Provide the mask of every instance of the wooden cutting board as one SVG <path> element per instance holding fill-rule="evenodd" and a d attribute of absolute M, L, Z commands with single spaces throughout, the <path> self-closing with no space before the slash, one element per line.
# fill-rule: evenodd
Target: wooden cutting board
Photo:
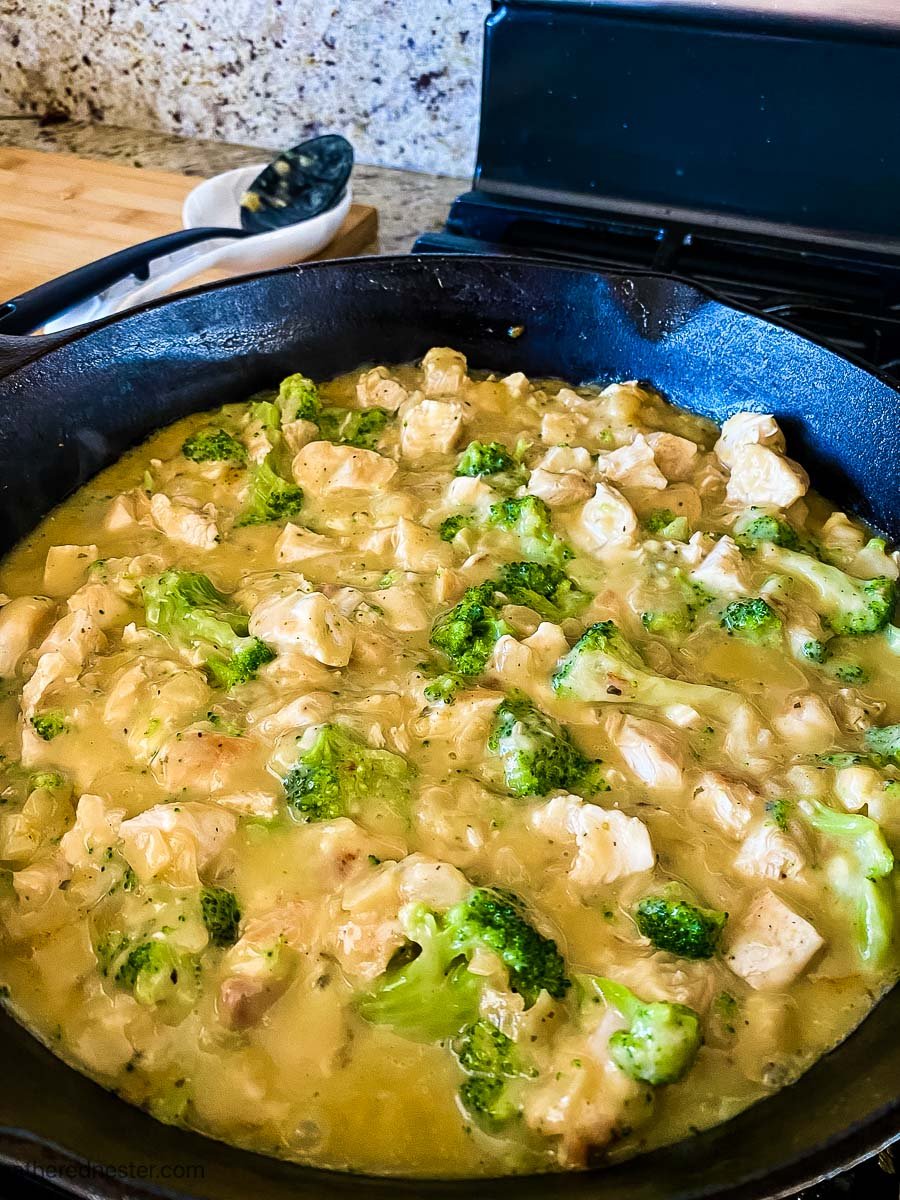
<path fill-rule="evenodd" d="M 0 147 L 0 302 L 63 273 L 141 241 L 180 229 L 182 201 L 199 180 L 195 177 L 138 168 L 107 161 L 87 159 L 74 155 Z M 359 254 L 372 245 L 377 237 L 377 211 L 370 206 L 354 204 L 337 236 L 316 258 L 332 258 Z M 230 272 L 218 271 L 195 277 L 182 287 L 227 276 Z"/>

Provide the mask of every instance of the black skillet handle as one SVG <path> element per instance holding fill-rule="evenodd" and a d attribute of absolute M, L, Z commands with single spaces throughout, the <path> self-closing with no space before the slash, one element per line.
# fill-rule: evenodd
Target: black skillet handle
<path fill-rule="evenodd" d="M 145 241 L 72 271 L 37 287 L 0 305 L 0 335 L 22 336 L 30 333 L 74 306 L 129 276 L 143 282 L 149 277 L 151 265 L 158 258 L 203 241 L 227 237 L 240 238 L 248 235 L 243 229 L 231 228 L 201 227 L 180 231 Z M 9 369 L 10 360 L 15 365 L 15 349 L 0 336 L 0 370 Z M 33 348 L 23 346 L 20 357 L 26 360 L 33 355 Z"/>

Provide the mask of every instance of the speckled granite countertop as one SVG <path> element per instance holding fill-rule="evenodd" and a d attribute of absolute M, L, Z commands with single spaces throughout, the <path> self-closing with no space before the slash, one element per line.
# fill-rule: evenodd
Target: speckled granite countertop
<path fill-rule="evenodd" d="M 36 150 L 61 151 L 153 169 L 180 172 L 190 175 L 208 176 L 267 157 L 270 152 L 246 145 L 186 139 L 163 133 L 133 130 L 73 121 L 41 127 L 36 119 L 0 119 L 0 145 Z M 353 170 L 354 199 L 377 207 L 380 221 L 379 253 L 406 253 L 419 233 L 441 228 L 453 198 L 468 186 L 468 180 L 358 164 Z"/>

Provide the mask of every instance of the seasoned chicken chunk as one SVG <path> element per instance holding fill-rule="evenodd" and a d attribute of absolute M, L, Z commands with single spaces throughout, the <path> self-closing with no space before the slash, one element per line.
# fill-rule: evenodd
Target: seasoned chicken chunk
<path fill-rule="evenodd" d="M 437 347 L 429 350 L 422 360 L 422 368 L 424 376 L 424 389 L 427 396 L 441 396 L 454 395 L 460 391 L 468 381 L 466 357 L 461 353 L 446 347 Z"/>
<path fill-rule="evenodd" d="M 380 365 L 365 372 L 360 377 L 356 386 L 356 394 L 358 402 L 362 408 L 378 407 L 394 413 L 407 398 L 408 394 L 405 388 L 396 380 L 391 377 L 388 369 Z"/>
<path fill-rule="evenodd" d="M 667 485 L 668 481 L 657 465 L 653 449 L 643 434 L 637 434 L 631 443 L 608 453 L 600 455 L 597 465 L 598 472 L 606 479 L 620 486 L 664 489 Z"/>
<path fill-rule="evenodd" d="M 631 546 L 634 542 L 637 526 L 637 519 L 633 509 L 621 493 L 614 488 L 602 482 L 597 484 L 593 497 L 586 502 L 581 512 L 580 521 L 589 545 L 596 550 L 602 550 L 607 547 L 615 548 Z"/>
<path fill-rule="evenodd" d="M 51 546 L 48 550 L 45 562 L 43 585 L 49 596 L 60 597 L 67 596 L 83 583 L 88 569 L 99 557 L 99 552 L 96 544 L 88 545 L 61 545 Z"/>
<path fill-rule="evenodd" d="M 788 697 L 784 704 L 774 715 L 773 723 L 777 731 L 799 752 L 822 753 L 834 745 L 838 736 L 837 725 L 825 701 L 819 695 L 809 692 Z"/>
<path fill-rule="evenodd" d="M 283 596 L 274 596 L 264 600 L 252 610 L 249 627 L 251 633 L 279 652 L 298 651 L 315 659 L 326 666 L 345 667 L 352 656 L 355 635 L 353 623 L 342 616 L 333 602 L 320 592 L 306 592 L 298 590 Z"/>
<path fill-rule="evenodd" d="M 15 675 L 22 660 L 49 625 L 56 610 L 56 604 L 48 598 L 36 596 L 22 596 L 11 600 L 0 609 L 0 678 L 7 679 Z"/>
<path fill-rule="evenodd" d="M 749 574 L 746 562 L 737 544 L 728 535 L 722 535 L 705 554 L 700 563 L 690 571 L 690 577 L 694 583 L 698 584 L 716 596 L 730 598 L 746 594 L 749 586 Z"/>
<path fill-rule="evenodd" d="M 316 498 L 344 490 L 366 490 L 386 487 L 397 473 L 397 463 L 373 451 L 316 440 L 304 446 L 293 459 L 291 468 L 294 481 Z"/>
<path fill-rule="evenodd" d="M 784 510 L 805 495 L 809 487 L 809 477 L 800 465 L 764 446 L 752 444 L 738 447 L 734 451 L 732 467 L 726 490 L 726 498 L 731 503 L 743 505 L 769 505 Z"/>
<path fill-rule="evenodd" d="M 657 722 L 618 713 L 606 717 L 605 726 L 608 736 L 631 770 L 641 781 L 651 787 L 670 790 L 681 788 L 683 775 L 683 759 L 680 741 L 673 732 Z"/>
<path fill-rule="evenodd" d="M 669 482 L 680 482 L 690 480 L 697 462 L 699 450 L 698 444 L 690 439 L 666 432 L 654 432 L 647 435 L 646 441 L 651 448 L 657 466 Z"/>
<path fill-rule="evenodd" d="M 404 458 L 417 459 L 430 455 L 447 453 L 455 447 L 463 426 L 464 416 L 463 406 L 457 402 L 423 399 L 404 408 L 401 419 L 401 451 Z"/>
<path fill-rule="evenodd" d="M 90 656 L 104 649 L 107 643 L 105 636 L 88 612 L 78 610 L 63 617 L 54 625 L 37 651 L 37 661 L 34 672 L 22 690 L 22 714 L 30 720 L 44 695 L 56 684 L 76 679 Z"/>
<path fill-rule="evenodd" d="M 722 425 L 719 438 L 714 447 L 714 451 L 720 462 L 728 468 L 733 467 L 737 450 L 748 445 L 760 445 L 781 454 L 786 449 L 783 433 L 772 415 L 746 412 L 738 412 L 727 419 Z"/>
<path fill-rule="evenodd" d="M 735 868 L 745 875 L 775 880 L 793 878 L 801 873 L 806 864 L 804 855 L 794 838 L 771 823 L 762 823 L 743 840 L 735 862 Z"/>
<path fill-rule="evenodd" d="M 575 842 L 576 852 L 568 872 L 570 881 L 582 894 L 590 895 L 623 877 L 652 869 L 656 860 L 647 828 L 642 821 L 614 809 L 605 809 L 576 796 L 566 795 L 553 798 L 533 811 L 530 821 L 537 832 L 554 842 Z"/>
<path fill-rule="evenodd" d="M 755 812 L 761 808 L 762 798 L 746 784 L 713 771 L 706 771 L 698 779 L 693 796 L 692 807 L 704 820 L 708 821 L 730 837 L 739 837 L 746 832 Z"/>
<path fill-rule="evenodd" d="M 730 968 L 756 990 L 778 990 L 786 987 L 800 975 L 825 942 L 810 922 L 801 917 L 771 890 L 765 890 L 756 897 L 732 937 L 723 957 Z"/>
<path fill-rule="evenodd" d="M 213 874 L 236 830 L 236 818 L 215 805 L 199 803 L 177 802 L 154 806 L 139 815 L 121 822 L 118 832 L 122 842 L 122 853 L 140 881 L 144 883 L 162 876 L 175 886 L 191 886 Z"/>
<path fill-rule="evenodd" d="M 150 514 L 157 529 L 172 541 L 200 550 L 211 550 L 219 543 L 220 534 L 216 519 L 216 508 L 210 503 L 203 505 L 189 503 L 185 500 L 173 500 L 163 493 L 155 493 L 149 498 Z"/>

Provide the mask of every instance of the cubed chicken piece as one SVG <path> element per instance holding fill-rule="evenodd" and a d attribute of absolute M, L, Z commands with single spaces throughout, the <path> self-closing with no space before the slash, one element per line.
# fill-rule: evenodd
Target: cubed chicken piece
<path fill-rule="evenodd" d="M 45 562 L 43 583 L 45 591 L 50 595 L 56 597 L 68 596 L 83 583 L 88 569 L 99 557 L 98 545 L 56 545 L 49 548 Z"/>
<path fill-rule="evenodd" d="M 523 400 L 527 398 L 531 390 L 531 386 L 527 377 L 521 372 L 515 372 L 502 378 L 500 382 L 506 389 L 512 398 L 518 400 Z"/>
<path fill-rule="evenodd" d="M 246 448 L 248 457 L 251 463 L 259 464 L 266 460 L 275 448 L 268 429 L 261 419 L 252 419 L 241 434 L 241 440 Z"/>
<path fill-rule="evenodd" d="M 307 951 L 314 936 L 315 917 L 311 906 L 300 901 L 289 901 L 265 913 L 244 921 L 240 939 L 225 954 L 221 966 L 223 977 L 219 985 L 216 1007 L 218 1018 L 227 1028 L 241 1032 L 258 1024 L 265 1014 L 288 987 L 295 973 L 299 956 Z"/>
<path fill-rule="evenodd" d="M 726 492 L 727 502 L 742 505 L 770 505 L 784 510 L 805 495 L 809 487 L 809 477 L 799 464 L 763 446 L 757 445 L 746 445 L 736 449 Z"/>
<path fill-rule="evenodd" d="M 682 786 L 683 772 L 683 759 L 680 741 L 672 731 L 657 722 L 613 712 L 604 722 L 607 735 L 635 776 L 649 787 L 665 790 L 677 790 Z"/>
<path fill-rule="evenodd" d="M 54 601 L 44 597 L 22 596 L 11 600 L 0 609 L 0 678 L 7 679 L 14 677 L 23 658 L 48 628 L 56 610 Z"/>
<path fill-rule="evenodd" d="M 536 831 L 554 842 L 575 844 L 576 852 L 568 871 L 570 882 L 584 895 L 593 895 L 604 886 L 626 876 L 652 869 L 656 860 L 647 828 L 642 821 L 614 809 L 606 810 L 575 795 L 557 796 L 536 808 L 531 815 L 531 823 Z"/>
<path fill-rule="evenodd" d="M 378 407 L 394 413 L 407 398 L 408 394 L 405 388 L 396 380 L 392 378 L 385 366 L 378 366 L 363 373 L 357 381 L 356 390 L 357 399 L 361 408 Z"/>
<path fill-rule="evenodd" d="M 770 759 L 776 748 L 774 735 L 770 729 L 763 724 L 757 712 L 748 704 L 740 704 L 731 715 L 723 747 L 726 754 L 735 764 L 754 775 L 767 775 L 771 769 Z"/>
<path fill-rule="evenodd" d="M 658 431 L 649 434 L 646 439 L 653 452 L 657 466 L 670 483 L 690 480 L 698 459 L 699 446 L 691 440 L 671 433 Z"/>
<path fill-rule="evenodd" d="M 91 862 L 98 863 L 102 861 L 104 853 L 117 844 L 121 825 L 125 815 L 125 809 L 117 806 L 111 801 L 98 795 L 84 794 L 77 801 L 75 825 L 61 838 L 60 847 L 64 860 L 72 866 L 83 866 Z"/>
<path fill-rule="evenodd" d="M 636 381 L 625 382 L 610 384 L 599 393 L 599 403 L 606 418 L 616 427 L 639 424 L 653 402 L 653 395 Z"/>
<path fill-rule="evenodd" d="M 340 542 L 332 538 L 316 533 L 311 530 L 287 523 L 275 544 L 276 560 L 282 564 L 292 564 L 333 554 L 340 549 Z"/>
<path fill-rule="evenodd" d="M 563 1035 L 555 1040 L 552 1058 L 537 1085 L 528 1092 L 525 1102 L 525 1120 L 528 1127 L 547 1137 L 556 1139 L 559 1165 L 572 1169 L 585 1168 L 590 1154 L 646 1121 L 652 1113 L 650 1090 L 632 1079 L 611 1061 L 608 1050 L 609 1037 L 625 1023 L 614 1010 L 607 1009 L 597 1028 L 588 1036 L 582 1033 Z"/>
<path fill-rule="evenodd" d="M 399 917 L 401 903 L 399 882 L 400 872 L 398 862 L 386 862 L 353 880 L 343 891 L 338 921 L 326 943 L 328 949 L 335 957 L 345 975 L 357 986 L 364 985 L 383 974 L 395 952 L 403 945 L 405 938 Z"/>
<path fill-rule="evenodd" d="M 30 908 L 35 909 L 49 901 L 53 895 L 70 876 L 70 869 L 68 864 L 56 857 L 51 857 L 36 862 L 27 867 L 12 873 L 11 879 L 12 885 L 18 899 Z"/>
<path fill-rule="evenodd" d="M 663 489 L 667 486 L 668 480 L 656 464 L 653 450 L 644 435 L 638 433 L 630 444 L 599 456 L 596 468 L 602 477 L 620 486 Z"/>
<path fill-rule="evenodd" d="M 449 453 L 456 445 L 463 427 L 464 407 L 458 402 L 423 399 L 405 409 L 402 417 L 400 442 L 403 458 L 417 459 L 430 455 Z"/>
<path fill-rule="evenodd" d="M 503 698 L 499 692 L 476 688 L 458 694 L 453 704 L 435 704 L 415 723 L 415 734 L 422 739 L 446 743 L 456 756 L 456 767 L 471 766 L 482 763 L 484 759 L 484 747 L 489 735 L 496 709 Z"/>
<path fill-rule="evenodd" d="M 872 768 L 862 765 L 853 765 L 842 768 L 836 773 L 834 787 L 835 795 L 846 810 L 852 812 L 858 812 L 867 806 L 873 805 L 877 808 L 882 799 L 884 791 L 884 782 L 879 772 Z"/>
<path fill-rule="evenodd" d="M 317 439 L 319 435 L 318 427 L 314 422 L 302 419 L 292 421 L 282 424 L 282 436 L 289 451 L 296 456 L 304 447 Z"/>
<path fill-rule="evenodd" d="M 350 660 L 353 650 L 355 631 L 352 623 L 341 615 L 334 603 L 320 592 L 305 592 L 297 590 L 285 596 L 277 596 L 264 600 L 253 609 L 249 623 L 250 634 L 260 638 L 279 653 L 297 651 L 331 667 L 345 667 Z"/>
<path fill-rule="evenodd" d="M 683 959 L 663 951 L 656 951 L 644 957 L 626 959 L 621 964 L 617 962 L 614 969 L 606 968 L 608 974 L 628 987 L 645 1001 L 666 1001 L 687 1005 L 702 1014 L 707 1011 L 719 987 L 718 973 L 709 961 Z"/>
<path fill-rule="evenodd" d="M 201 803 L 176 802 L 157 805 L 122 823 L 119 828 L 123 855 L 141 882 L 146 883 L 161 876 L 175 886 L 191 886 L 213 875 L 237 829 L 236 817 L 215 805 Z"/>
<path fill-rule="evenodd" d="M 454 477 L 448 485 L 446 490 L 444 507 L 451 512 L 466 506 L 486 508 L 491 503 L 497 499 L 498 495 L 486 480 L 480 477 L 464 476 Z"/>
<path fill-rule="evenodd" d="M 754 816 L 762 807 L 761 797 L 746 784 L 716 772 L 709 771 L 703 773 L 698 780 L 693 794 L 692 807 L 697 814 L 729 837 L 737 838 L 745 834 Z"/>
<path fill-rule="evenodd" d="M 405 844 L 388 839 L 375 839 L 348 817 L 309 827 L 309 836 L 316 843 L 309 860 L 318 864 L 319 884 L 324 893 L 333 893 L 345 887 L 353 880 L 366 878 L 371 870 L 371 855 L 384 860 L 401 858 L 406 854 Z"/>
<path fill-rule="evenodd" d="M 31 863 L 41 850 L 46 848 L 63 836 L 72 824 L 75 814 L 68 796 L 60 790 L 41 787 L 31 790 L 19 812 L 0 812 L 0 860 L 13 864 Z"/>
<path fill-rule="evenodd" d="M 608 484 L 602 482 L 597 484 L 593 497 L 586 502 L 581 512 L 580 522 L 590 544 L 596 549 L 629 547 L 634 544 L 638 525 L 636 516 L 631 506 L 621 493 Z"/>
<path fill-rule="evenodd" d="M 209 729 L 192 729 L 173 737 L 163 746 L 154 762 L 154 770 L 163 786 L 171 793 L 198 792 L 218 798 L 220 794 L 236 793 L 265 779 L 266 748 L 253 737 L 221 734 Z"/>
<path fill-rule="evenodd" d="M 210 550 L 218 544 L 220 535 L 216 520 L 216 509 L 211 503 L 194 505 L 181 500 L 173 501 L 163 493 L 156 493 L 150 497 L 150 512 L 155 527 L 172 541 L 197 549 Z"/>
<path fill-rule="evenodd" d="M 830 514 L 822 527 L 819 537 L 830 558 L 849 573 L 859 578 L 873 578 L 881 576 L 896 580 L 900 571 L 897 552 L 886 553 L 879 539 L 870 539 L 867 532 L 841 512 Z"/>
<path fill-rule="evenodd" d="M 292 474 L 296 483 L 307 490 L 311 496 L 320 497 L 336 491 L 351 490 L 374 491 L 387 486 L 398 472 L 397 463 L 377 452 L 324 441 L 316 441 L 304 446 L 292 461 Z"/>
<path fill-rule="evenodd" d="M 436 785 L 422 787 L 415 801 L 414 822 L 419 845 L 432 854 L 464 868 L 469 866 L 481 853 L 490 836 L 492 806 L 496 804 L 496 797 L 470 777 L 460 775 L 454 778 L 452 786 Z"/>
<path fill-rule="evenodd" d="M 119 533 L 129 528 L 138 522 L 138 512 L 136 504 L 136 495 L 133 491 L 119 495 L 112 500 L 104 518 L 103 525 L 104 529 L 112 533 Z M 141 507 L 146 507 L 149 514 L 149 506 L 146 500 L 146 496 L 143 496 L 144 503 Z"/>
<path fill-rule="evenodd" d="M 749 574 L 747 564 L 737 544 L 729 536 L 725 535 L 717 540 L 698 565 L 690 571 L 690 578 L 715 596 L 726 598 L 735 597 L 746 593 L 749 586 Z"/>
<path fill-rule="evenodd" d="M 824 943 L 814 926 L 796 913 L 768 888 L 754 900 L 734 934 L 725 952 L 725 961 L 732 971 L 757 990 L 779 990 L 787 987 L 800 975 Z"/>
<path fill-rule="evenodd" d="M 131 753 L 139 762 L 148 763 L 170 735 L 184 728 L 207 710 L 210 690 L 206 681 L 200 672 L 166 660 L 142 655 L 114 674 L 109 684 L 102 719 L 111 730 L 125 738 Z"/>
<path fill-rule="evenodd" d="M 580 472 L 572 471 L 557 473 L 548 471 L 541 468 L 536 468 L 530 472 L 527 491 L 543 500 L 551 507 L 564 507 L 586 501 L 592 494 L 594 490 L 593 484 Z"/>
<path fill-rule="evenodd" d="M 444 912 L 465 898 L 471 890 L 471 885 L 463 873 L 454 866 L 420 853 L 415 853 L 403 859 L 399 865 L 399 893 L 402 904 L 419 903 L 435 911 Z"/>
<path fill-rule="evenodd" d="M 734 866 L 739 872 L 745 875 L 773 880 L 793 878 L 800 874 L 806 865 L 806 858 L 794 838 L 771 823 L 762 823 L 742 841 Z"/>
<path fill-rule="evenodd" d="M 75 591 L 67 600 L 67 607 L 70 612 L 86 611 L 98 627 L 105 632 L 115 628 L 124 626 L 132 612 L 128 604 L 109 584 L 89 581 Z"/>
<path fill-rule="evenodd" d="M 374 592 L 371 596 L 372 601 L 382 610 L 386 622 L 398 632 L 415 632 L 427 629 L 431 624 L 431 617 L 422 597 L 422 590 L 412 585 L 397 584 L 391 587 Z"/>
<path fill-rule="evenodd" d="M 835 744 L 838 738 L 838 729 L 834 718 L 824 699 L 810 692 L 790 696 L 773 718 L 775 729 L 789 743 L 794 753 L 823 753 Z"/>
<path fill-rule="evenodd" d="M 106 638 L 88 613 L 80 610 L 62 617 L 51 629 L 38 650 L 37 666 L 22 691 L 21 708 L 26 721 L 31 719 L 43 695 L 55 684 L 76 679 L 88 658 L 106 647 Z"/>
<path fill-rule="evenodd" d="M 551 473 L 577 472 L 587 476 L 591 474 L 594 468 L 594 461 L 589 451 L 584 446 L 554 445 L 548 448 L 536 464 L 537 467 Z"/>
<path fill-rule="evenodd" d="M 568 447 L 581 445 L 588 440 L 589 419 L 583 412 L 550 412 L 542 416 L 540 437 L 543 444 L 552 447 Z"/>
<path fill-rule="evenodd" d="M 505 688 L 514 688 L 524 692 L 540 703 L 549 700 L 553 695 L 550 683 L 551 672 L 560 658 L 568 652 L 569 646 L 561 627 L 550 622 L 541 622 L 530 636 L 520 641 L 509 635 L 503 635 L 495 645 L 487 668 L 490 675 L 497 678 Z"/>
<path fill-rule="evenodd" d="M 452 558 L 452 551 L 436 532 L 405 518 L 401 517 L 397 523 L 393 540 L 396 565 L 402 569 L 429 574 L 441 567 L 449 566 Z"/>
<path fill-rule="evenodd" d="M 770 449 L 777 453 L 783 453 L 785 449 L 785 440 L 783 434 L 772 415 L 747 412 L 738 412 L 726 420 L 722 425 L 719 438 L 714 447 L 714 451 L 720 462 L 730 469 L 734 464 L 736 451 L 741 447 L 749 445 L 759 445 Z"/>
<path fill-rule="evenodd" d="M 458 393 L 468 383 L 466 358 L 463 354 L 447 347 L 434 347 L 427 352 L 422 361 L 422 370 L 424 378 L 424 390 L 427 396 L 444 396 Z"/>
<path fill-rule="evenodd" d="M 285 733 L 329 722 L 334 710 L 334 696 L 330 693 L 322 691 L 312 691 L 295 697 L 285 703 L 279 703 L 273 707 L 250 708 L 247 712 L 247 720 L 264 738 L 273 739 Z"/>

